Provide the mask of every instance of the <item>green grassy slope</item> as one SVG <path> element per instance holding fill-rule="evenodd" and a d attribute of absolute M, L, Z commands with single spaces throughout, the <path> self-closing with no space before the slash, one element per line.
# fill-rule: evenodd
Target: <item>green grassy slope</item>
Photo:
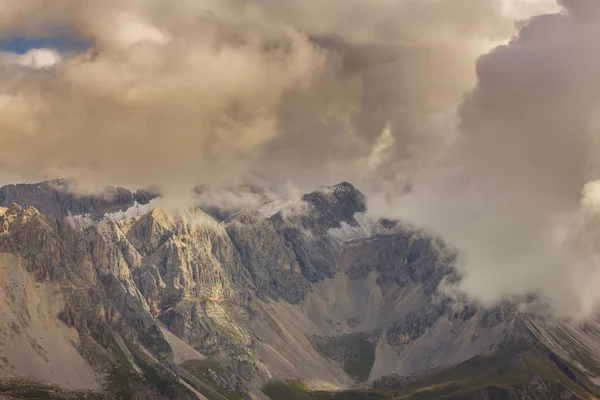
<path fill-rule="evenodd" d="M 494 354 L 478 356 L 458 365 L 449 368 L 417 381 L 406 383 L 396 382 L 392 379 L 381 380 L 375 384 L 373 388 L 365 391 L 348 391 L 335 393 L 327 392 L 311 392 L 297 387 L 293 387 L 288 383 L 273 383 L 264 388 L 265 392 L 272 400 L 323 400 L 327 399 L 350 400 L 369 399 L 412 400 L 445 399 L 467 400 L 484 398 L 495 400 L 519 400 L 523 399 L 542 400 L 557 398 L 592 399 L 600 398 L 600 392 L 583 373 L 555 355 L 543 346 L 538 344 L 533 344 L 524 340 L 507 344 Z"/>

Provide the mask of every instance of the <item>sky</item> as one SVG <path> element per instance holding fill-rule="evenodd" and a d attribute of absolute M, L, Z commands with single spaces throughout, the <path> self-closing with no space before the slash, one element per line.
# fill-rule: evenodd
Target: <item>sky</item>
<path fill-rule="evenodd" d="M 90 47 L 91 43 L 79 38 L 73 34 L 65 34 L 61 36 L 47 37 L 42 36 L 38 37 L 33 37 L 13 35 L 5 35 L 0 38 L 0 51 L 18 54 L 23 54 L 32 49 L 47 48 L 55 49 L 61 53 L 65 53 L 83 50 Z"/>
<path fill-rule="evenodd" d="M 63 177 L 77 181 L 77 190 L 96 191 L 109 184 L 130 187 L 157 186 L 170 196 L 184 198 L 199 183 L 222 187 L 244 184 L 265 185 L 285 197 L 344 180 L 352 182 L 367 195 L 369 214 L 400 219 L 429 235 L 441 235 L 459 255 L 460 283 L 443 286 L 448 293 L 464 294 L 486 306 L 535 292 L 558 317 L 583 318 L 597 311 L 600 301 L 600 231 L 599 159 L 600 153 L 600 6 L 597 0 L 522 1 L 484 0 L 187 0 L 166 3 L 161 0 L 31 0 L 0 0 L 0 50 L 0 179 L 27 181 Z"/>

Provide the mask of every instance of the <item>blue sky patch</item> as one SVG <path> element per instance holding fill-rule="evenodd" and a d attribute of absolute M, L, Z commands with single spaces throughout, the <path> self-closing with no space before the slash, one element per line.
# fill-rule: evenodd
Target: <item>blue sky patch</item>
<path fill-rule="evenodd" d="M 52 48 L 57 49 L 60 53 L 85 50 L 91 46 L 90 42 L 79 37 L 73 36 L 39 37 L 9 36 L 0 36 L 0 51 L 5 52 L 9 52 L 19 54 L 24 54 L 29 50 L 35 48 Z"/>

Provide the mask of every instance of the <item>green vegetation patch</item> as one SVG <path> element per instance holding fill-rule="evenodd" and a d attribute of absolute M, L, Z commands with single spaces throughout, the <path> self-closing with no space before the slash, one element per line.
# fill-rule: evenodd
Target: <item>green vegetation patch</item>
<path fill-rule="evenodd" d="M 155 391 L 162 396 L 169 398 L 196 398 L 180 381 L 178 376 L 155 360 L 134 343 L 128 341 L 126 344 L 128 349 L 131 353 L 136 366 L 142 371 L 143 377 L 138 376 L 133 367 L 126 358 L 124 354 L 119 357 L 110 376 L 109 383 L 109 388 L 115 395 L 118 400 L 127 400 L 132 398 L 134 393 L 141 390 L 148 391 Z"/>
<path fill-rule="evenodd" d="M 376 344 L 379 337 L 379 332 L 360 332 L 330 338 L 314 337 L 313 340 L 316 349 L 324 356 L 332 360 L 339 361 L 347 374 L 355 379 L 359 381 L 365 381 L 369 378 L 370 372 L 375 361 L 375 354 Z"/>
<path fill-rule="evenodd" d="M 133 398 L 133 392 L 130 385 L 132 382 L 139 379 L 132 366 L 123 353 L 121 352 L 110 372 L 107 381 L 107 390 L 114 395 L 117 400 L 127 400 Z"/>
<path fill-rule="evenodd" d="M 389 382 L 376 382 L 375 389 L 391 391 L 397 400 L 443 399 L 469 399 L 477 393 L 485 393 L 488 397 L 512 399 L 517 389 L 527 391 L 530 398 L 544 400 L 550 394 L 554 398 L 561 398 L 561 393 L 570 392 L 580 399 L 593 399 L 596 394 L 579 374 L 556 356 L 543 347 L 523 340 L 510 342 L 493 354 L 477 356 L 465 362 L 414 382 L 393 384 Z M 545 392 L 532 389 L 530 384 L 541 379 L 547 386 Z"/>
<path fill-rule="evenodd" d="M 172 350 L 159 328 L 155 324 L 148 329 L 143 332 L 140 338 L 141 343 L 154 355 L 160 359 L 165 359 L 169 358 L 172 354 Z"/>
<path fill-rule="evenodd" d="M 229 372 L 223 363 L 218 360 L 210 358 L 203 360 L 192 360 L 185 362 L 182 366 L 186 369 L 193 373 L 206 373 L 210 370 L 212 370 L 219 374 L 229 374 Z"/>
<path fill-rule="evenodd" d="M 230 377 L 231 375 L 227 368 L 219 361 L 214 359 L 207 359 L 203 360 L 191 360 L 182 364 L 181 367 L 185 373 L 181 373 L 185 381 L 210 400 L 242 400 L 244 397 L 242 393 L 236 391 L 231 392 L 219 386 L 214 377 L 215 374 L 224 378 Z"/>
<path fill-rule="evenodd" d="M 285 382 L 279 381 L 271 382 L 261 389 L 267 396 L 273 400 L 312 400 L 313 396 L 308 387 L 305 383 L 299 380 L 290 380 Z"/>
<path fill-rule="evenodd" d="M 389 392 L 385 393 L 381 393 L 376 390 L 366 391 L 352 390 L 340 392 L 318 391 L 311 391 L 302 381 L 296 380 L 290 380 L 286 381 L 273 381 L 261 389 L 271 400 L 329 400 L 333 399 L 340 400 L 393 400 L 393 395 Z"/>
<path fill-rule="evenodd" d="M 350 390 L 339 392 L 313 391 L 301 386 L 295 386 L 290 382 L 274 382 L 262 389 L 272 400 L 403 400 L 427 400 L 436 399 L 471 400 L 481 398 L 509 400 L 517 400 L 524 397 L 535 400 L 546 400 L 550 398 L 561 398 L 570 393 L 574 398 L 588 400 L 600 398 L 598 390 L 583 373 L 559 358 L 544 346 L 522 340 L 509 342 L 493 354 L 477 356 L 463 363 L 446 369 L 419 380 L 408 382 L 390 377 L 377 381 L 372 389 L 364 390 Z"/>
<path fill-rule="evenodd" d="M 104 398 L 103 394 L 86 391 L 71 391 L 65 390 L 57 386 L 42 383 L 24 379 L 15 379 L 0 382 L 0 395 L 16 399 L 47 400 L 100 400 Z"/>

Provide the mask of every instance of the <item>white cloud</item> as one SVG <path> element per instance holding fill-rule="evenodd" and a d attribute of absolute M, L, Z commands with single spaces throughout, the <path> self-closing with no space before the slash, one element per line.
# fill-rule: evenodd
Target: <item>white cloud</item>
<path fill-rule="evenodd" d="M 15 65 L 35 69 L 48 69 L 62 62 L 63 58 L 59 52 L 55 49 L 49 48 L 36 48 L 28 50 L 25 54 L 3 53 L 3 59 L 5 64 L 10 65 Z"/>

